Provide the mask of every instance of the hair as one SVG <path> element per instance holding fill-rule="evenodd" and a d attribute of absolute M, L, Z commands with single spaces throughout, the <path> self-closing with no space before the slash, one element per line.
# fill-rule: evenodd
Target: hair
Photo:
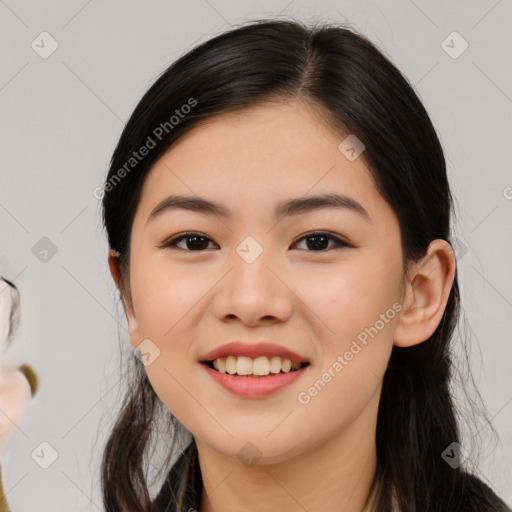
<path fill-rule="evenodd" d="M 366 147 L 361 157 L 369 170 L 376 187 L 398 217 L 404 266 L 423 258 L 432 239 L 442 239 L 452 244 L 450 222 L 454 211 L 443 150 L 429 116 L 410 83 L 380 50 L 354 29 L 323 21 L 309 26 L 297 20 L 266 19 L 245 23 L 195 46 L 164 70 L 139 101 L 126 125 L 111 158 L 103 196 L 103 219 L 110 248 L 117 251 L 121 282 L 120 290 L 130 305 L 129 261 L 131 228 L 145 178 L 153 163 L 185 133 L 216 115 L 272 101 L 303 101 L 341 134 L 354 134 Z M 391 512 L 395 498 L 401 512 L 462 511 L 506 511 L 506 505 L 479 478 L 464 469 L 465 463 L 452 468 L 441 455 L 451 444 L 461 443 L 456 404 L 450 387 L 457 374 L 452 337 L 460 315 L 459 288 L 456 272 L 442 319 L 429 340 L 407 348 L 393 346 L 382 385 L 376 433 L 378 490 L 373 511 Z M 186 430 L 157 397 L 138 358 L 132 358 L 134 368 L 117 419 L 105 446 L 101 469 L 105 512 L 153 510 L 145 474 L 149 447 L 158 434 L 155 424 L 160 417 L 169 428 L 168 464 L 178 438 Z M 197 454 L 193 439 L 173 487 L 181 490 L 172 499 L 177 511 L 180 503 L 199 508 L 198 496 L 192 494 L 199 480 Z M 143 159 L 126 169 L 132 154 L 151 141 L 156 144 Z M 473 401 L 471 411 L 477 410 Z"/>

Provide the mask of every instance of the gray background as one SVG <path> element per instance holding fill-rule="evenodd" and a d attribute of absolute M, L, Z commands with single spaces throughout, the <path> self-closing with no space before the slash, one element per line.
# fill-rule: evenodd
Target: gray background
<path fill-rule="evenodd" d="M 4 358 L 4 364 L 32 363 L 42 383 L 1 457 L 5 488 L 11 508 L 17 512 L 102 511 L 99 489 L 99 459 L 113 408 L 122 390 L 119 381 L 119 345 L 128 346 L 126 325 L 106 263 L 107 241 L 101 225 L 100 204 L 92 191 L 102 184 L 112 152 L 125 122 L 143 93 L 170 62 L 194 45 L 241 21 L 280 14 L 310 20 L 321 18 L 348 22 L 369 37 L 410 79 L 431 116 L 445 149 L 459 217 L 455 228 L 462 301 L 472 345 L 471 365 L 484 401 L 501 440 L 497 445 L 487 441 L 490 430 L 483 425 L 480 434 L 485 442 L 480 467 L 487 481 L 506 500 L 512 504 L 512 391 L 510 371 L 512 356 L 512 179 L 510 149 L 512 126 L 512 78 L 511 67 L 512 2 L 505 0 L 461 1 L 457 2 L 394 0 L 380 1 L 222 0 L 160 1 L 32 1 L 0 0 L 0 273 L 17 283 L 22 293 L 22 326 L 17 339 Z M 470 46 L 455 59 L 446 52 L 442 42 L 456 30 Z M 46 30 L 59 44 L 55 52 L 45 59 L 31 47 L 33 41 L 42 46 L 40 34 Z M 54 449 L 59 457 L 45 470 L 30 456 L 35 450 L 49 461 Z M 49 246 L 48 238 L 58 251 L 42 262 L 36 249 Z M 460 50 L 462 41 L 455 38 L 451 52 Z"/>

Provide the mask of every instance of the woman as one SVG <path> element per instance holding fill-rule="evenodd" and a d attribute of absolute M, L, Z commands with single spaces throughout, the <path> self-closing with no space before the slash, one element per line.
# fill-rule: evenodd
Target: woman
<path fill-rule="evenodd" d="M 358 511 L 504 511 L 508 508 L 490 488 L 469 471 L 450 393 L 452 335 L 459 315 L 459 289 L 450 232 L 452 201 L 442 147 L 425 109 L 406 79 L 366 38 L 352 30 L 326 24 L 309 27 L 294 21 L 260 20 L 212 38 L 181 57 L 162 74 L 137 105 L 115 148 L 104 188 L 103 211 L 109 246 L 108 265 L 122 298 L 135 355 L 133 377 L 102 459 L 102 482 L 105 511 L 333 510 Z M 150 497 L 148 471 L 154 467 L 154 450 L 163 438 L 164 470 L 178 456 L 155 500 Z"/>

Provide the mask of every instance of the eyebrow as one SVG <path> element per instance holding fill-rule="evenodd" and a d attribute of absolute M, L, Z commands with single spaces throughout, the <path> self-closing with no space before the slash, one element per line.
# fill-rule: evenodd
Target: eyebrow
<path fill-rule="evenodd" d="M 358 214 L 366 220 L 371 223 L 370 216 L 364 207 L 354 199 L 348 196 L 341 194 L 332 193 L 292 199 L 277 204 L 274 214 L 275 218 L 279 220 L 285 217 L 298 215 L 322 209 L 333 208 L 351 211 Z M 146 223 L 167 211 L 180 209 L 192 211 L 207 215 L 213 215 L 228 219 L 232 218 L 233 214 L 229 208 L 220 203 L 199 197 L 176 195 L 171 195 L 164 199 L 152 210 L 147 219 Z"/>

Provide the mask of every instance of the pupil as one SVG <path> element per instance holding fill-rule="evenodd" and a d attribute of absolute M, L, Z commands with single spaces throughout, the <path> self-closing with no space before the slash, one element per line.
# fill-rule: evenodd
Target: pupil
<path fill-rule="evenodd" d="M 207 246 L 205 237 L 195 235 L 191 235 L 186 238 L 187 242 L 187 246 L 189 249 L 196 250 L 204 248 L 205 242 Z M 191 248 L 189 242 L 190 240 L 194 240 L 194 242 L 192 242 L 192 246 Z M 202 244 L 201 242 L 197 243 L 198 240 L 202 240 Z"/>
<path fill-rule="evenodd" d="M 308 243 L 308 248 L 324 249 L 326 248 L 324 243 L 321 243 L 326 241 L 328 242 L 328 237 L 324 235 L 311 235 L 313 236 L 307 237 Z M 316 242 L 311 244 L 308 242 L 315 239 L 320 239 L 321 241 L 320 243 Z"/>

